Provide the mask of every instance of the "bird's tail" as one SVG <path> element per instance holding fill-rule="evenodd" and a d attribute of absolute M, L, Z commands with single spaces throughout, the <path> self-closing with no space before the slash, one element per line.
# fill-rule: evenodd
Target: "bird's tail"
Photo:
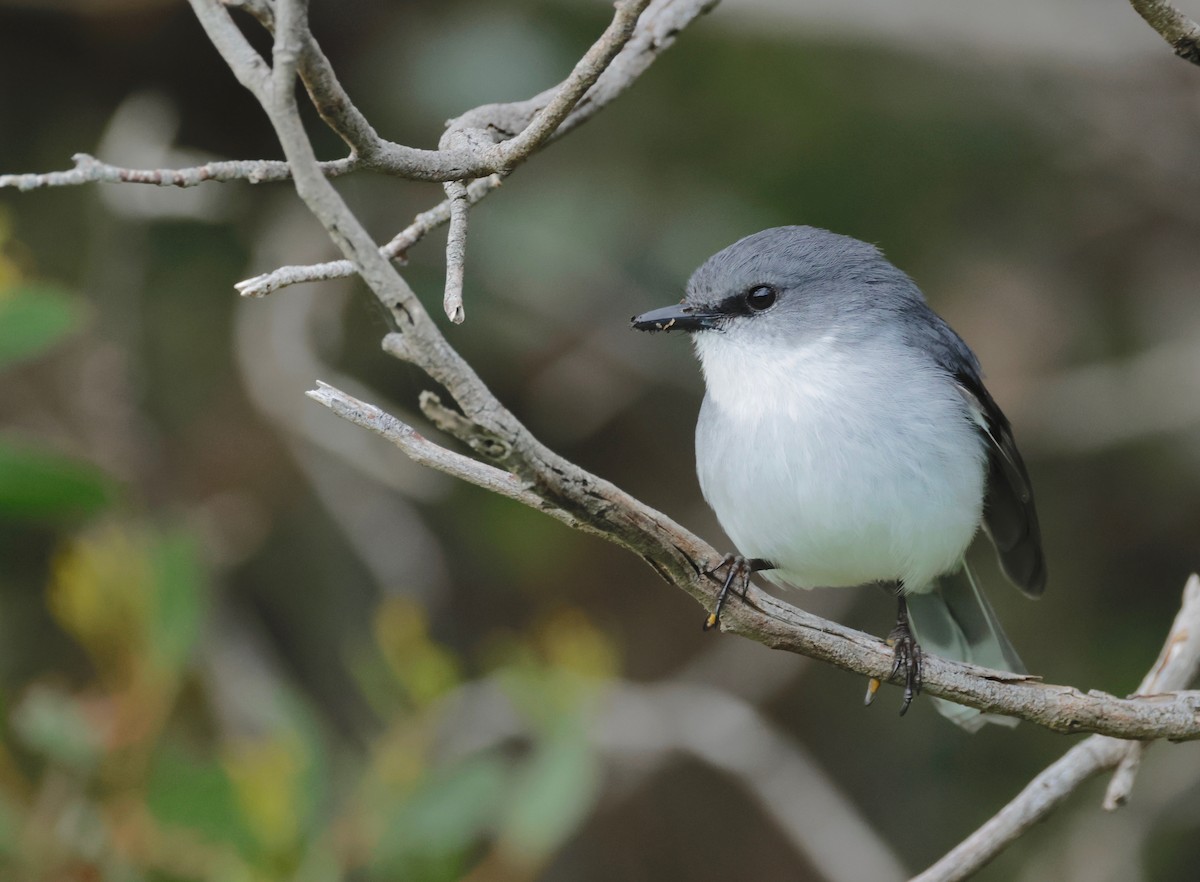
<path fill-rule="evenodd" d="M 989 668 L 1016 673 L 1026 673 L 1026 669 L 1002 629 L 990 605 L 978 586 L 965 560 L 959 572 L 942 577 L 932 592 L 907 594 L 907 600 L 911 624 L 919 645 L 932 654 Z M 934 703 L 939 713 L 972 733 L 987 723 L 1015 726 L 1018 721 L 1014 718 L 984 713 L 972 708 L 935 698 Z"/>

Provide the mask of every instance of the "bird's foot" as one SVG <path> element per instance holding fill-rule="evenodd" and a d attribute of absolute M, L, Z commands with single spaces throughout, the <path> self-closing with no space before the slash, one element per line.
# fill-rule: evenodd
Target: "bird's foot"
<path fill-rule="evenodd" d="M 761 570 L 772 569 L 773 565 L 765 560 L 757 558 L 748 559 L 740 555 L 726 554 L 722 559 L 712 566 L 703 569 L 701 573 L 715 580 L 721 578 L 717 575 L 721 569 L 727 569 L 713 610 L 706 619 L 703 627 L 706 632 L 719 624 L 720 617 L 731 590 L 735 582 L 741 582 L 737 592 L 738 596 L 744 600 L 749 588 L 751 575 Z"/>
<path fill-rule="evenodd" d="M 906 713 L 915 697 L 920 693 L 922 684 L 922 653 L 908 623 L 906 614 L 902 614 L 886 640 L 893 648 L 893 663 L 888 679 L 893 679 L 903 671 L 905 686 L 900 713 L 901 717 Z"/>

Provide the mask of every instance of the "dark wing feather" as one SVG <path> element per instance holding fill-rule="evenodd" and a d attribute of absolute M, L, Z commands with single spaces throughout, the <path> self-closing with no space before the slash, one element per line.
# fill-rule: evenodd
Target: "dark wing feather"
<path fill-rule="evenodd" d="M 904 325 L 908 343 L 930 354 L 954 379 L 967 402 L 987 443 L 988 463 L 982 526 L 995 546 L 1004 574 L 1028 596 L 1039 596 L 1045 589 L 1046 571 L 1039 525 L 1028 474 L 1014 440 L 1009 422 L 984 386 L 978 361 L 971 350 L 943 320 L 927 307 L 918 293 L 905 307 Z"/>
<path fill-rule="evenodd" d="M 1041 542 L 1040 530 L 1029 477 L 1006 418 L 974 371 L 959 371 L 955 377 L 970 406 L 979 416 L 980 427 L 988 443 L 988 462 L 983 519 L 984 530 L 994 544 L 1003 571 L 1014 584 L 1030 597 L 1043 594 L 1046 581 L 1046 567 Z"/>

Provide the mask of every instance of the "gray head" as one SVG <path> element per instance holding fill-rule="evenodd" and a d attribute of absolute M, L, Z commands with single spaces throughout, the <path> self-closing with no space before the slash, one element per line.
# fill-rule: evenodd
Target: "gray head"
<path fill-rule="evenodd" d="M 757 343 L 796 342 L 836 333 L 848 342 L 879 332 L 907 313 L 928 313 L 919 290 L 907 276 L 887 261 L 874 245 L 814 227 L 788 226 L 764 230 L 742 239 L 712 256 L 691 276 L 683 303 L 635 317 L 634 327 L 641 330 L 717 331 L 732 338 L 752 336 Z"/>

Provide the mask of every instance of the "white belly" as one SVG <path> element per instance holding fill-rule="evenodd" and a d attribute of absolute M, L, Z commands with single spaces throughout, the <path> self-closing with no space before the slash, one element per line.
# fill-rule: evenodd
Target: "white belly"
<path fill-rule="evenodd" d="M 985 450 L 960 395 L 935 366 L 892 345 L 887 361 L 823 340 L 784 358 L 757 351 L 736 357 L 723 342 L 717 359 L 697 335 L 708 387 L 697 430 L 697 470 L 704 495 L 741 555 L 769 559 L 778 569 L 769 575 L 797 587 L 839 587 L 901 578 L 909 591 L 928 590 L 936 577 L 957 567 L 981 520 Z M 888 371 L 865 370 L 862 361 L 888 365 Z"/>

